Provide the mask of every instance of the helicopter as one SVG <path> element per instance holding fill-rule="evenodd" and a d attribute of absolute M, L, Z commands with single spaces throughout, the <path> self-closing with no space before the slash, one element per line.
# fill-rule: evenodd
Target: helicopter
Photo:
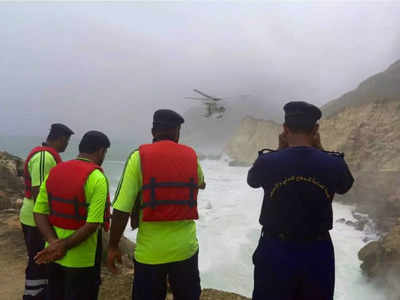
<path fill-rule="evenodd" d="M 185 97 L 185 99 L 198 100 L 203 102 L 203 103 L 206 107 L 206 114 L 203 115 L 204 117 L 209 118 L 215 114 L 217 119 L 222 119 L 223 115 L 226 110 L 226 108 L 218 103 L 220 101 L 224 99 L 220 98 L 213 97 L 202 92 L 196 89 L 192 90 L 204 97 L 203 98 L 195 97 Z"/>

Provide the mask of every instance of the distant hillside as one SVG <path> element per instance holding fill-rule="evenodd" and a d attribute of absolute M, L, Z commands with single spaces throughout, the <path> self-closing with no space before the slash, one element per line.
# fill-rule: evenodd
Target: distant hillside
<path fill-rule="evenodd" d="M 399 60 L 393 64 L 385 71 L 375 75 L 362 82 L 356 89 L 345 94 L 339 98 L 331 101 L 322 107 L 325 118 L 328 118 L 336 114 L 345 108 L 354 107 L 373 102 L 382 100 L 384 99 L 388 101 L 400 101 L 400 60 Z"/>

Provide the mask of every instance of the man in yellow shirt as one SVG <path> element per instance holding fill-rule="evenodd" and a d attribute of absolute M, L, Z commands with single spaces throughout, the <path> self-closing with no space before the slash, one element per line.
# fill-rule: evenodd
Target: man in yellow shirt
<path fill-rule="evenodd" d="M 108 181 L 100 168 L 110 143 L 106 135 L 97 131 L 89 131 L 84 136 L 79 145 L 79 155 L 76 159 L 61 163 L 52 169 L 40 188 L 40 192 L 34 207 L 34 216 L 38 227 L 48 243 L 48 247 L 37 254 L 35 258 L 37 263 L 48 263 L 48 300 L 93 300 L 97 299 L 100 282 L 101 242 L 101 223 L 108 231 L 109 215 Z"/>
<path fill-rule="evenodd" d="M 133 209 L 133 214 L 139 214 L 139 222 L 134 264 L 135 272 L 133 287 L 132 298 L 136 300 L 164 300 L 166 296 L 167 275 L 175 300 L 198 300 L 201 292 L 198 264 L 198 242 L 196 234 L 196 225 L 194 220 L 198 218 L 197 205 L 197 197 L 198 189 L 205 189 L 204 177 L 193 149 L 187 146 L 178 144 L 180 127 L 184 120 L 179 114 L 170 110 L 159 110 L 154 113 L 152 134 L 154 138 L 152 144 L 142 145 L 130 155 L 116 193 L 113 205 L 113 213 L 108 254 L 108 266 L 112 272 L 118 272 L 113 261 L 121 259 L 118 243 Z"/>
<path fill-rule="evenodd" d="M 52 124 L 46 142 L 32 150 L 25 161 L 24 173 L 25 185 L 25 197 L 20 212 L 20 218 L 28 255 L 28 264 L 25 273 L 26 280 L 25 283 L 25 289 L 23 297 L 24 300 L 41 300 L 45 299 L 47 280 L 47 275 L 45 266 L 40 266 L 34 262 L 34 257 L 38 252 L 44 248 L 44 241 L 39 231 L 36 226 L 33 216 L 33 209 L 40 186 L 44 179 L 52 168 L 61 161 L 60 153 L 64 152 L 69 142 L 70 137 L 74 132 L 62 123 Z"/>

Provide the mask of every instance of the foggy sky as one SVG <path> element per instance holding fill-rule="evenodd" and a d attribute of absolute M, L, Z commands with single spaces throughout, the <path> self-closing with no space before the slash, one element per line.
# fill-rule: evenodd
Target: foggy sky
<path fill-rule="evenodd" d="M 56 4 L 0 3 L 0 135 L 27 135 L 44 136 L 51 122 L 65 122 L 80 135 L 86 130 L 99 129 L 116 138 L 141 139 L 149 135 L 153 110 L 160 108 L 171 108 L 183 113 L 193 106 L 200 105 L 183 98 L 194 95 L 191 89 L 196 88 L 219 97 L 229 97 L 232 103 L 242 94 L 251 94 L 249 112 L 261 117 L 268 112 L 271 106 L 276 107 L 290 100 L 305 100 L 321 105 L 356 87 L 362 80 L 385 69 L 400 57 L 400 3 L 361 3 L 329 2 L 269 4 L 262 3 L 60 3 Z"/>

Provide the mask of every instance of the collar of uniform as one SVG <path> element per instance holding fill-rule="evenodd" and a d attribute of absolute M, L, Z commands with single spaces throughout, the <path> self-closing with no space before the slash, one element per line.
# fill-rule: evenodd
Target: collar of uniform
<path fill-rule="evenodd" d="M 86 162 L 90 162 L 95 163 L 91 160 L 86 158 L 78 157 L 77 156 L 76 160 L 85 161 Z"/>
<path fill-rule="evenodd" d="M 163 138 L 159 139 L 153 139 L 153 143 L 162 142 L 168 141 L 176 143 L 173 139 L 169 138 Z"/>

